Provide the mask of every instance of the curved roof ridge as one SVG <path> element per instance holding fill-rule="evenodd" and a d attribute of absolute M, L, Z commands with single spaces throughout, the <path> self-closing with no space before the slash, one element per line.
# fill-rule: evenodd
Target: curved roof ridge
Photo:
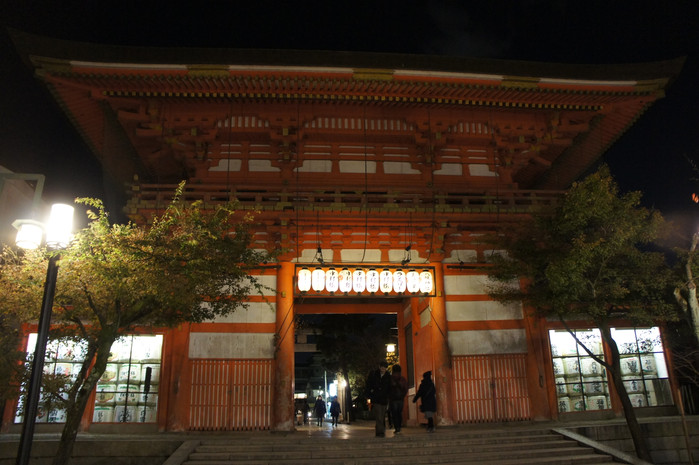
<path fill-rule="evenodd" d="M 8 32 L 23 60 L 31 67 L 32 57 L 39 57 L 61 60 L 162 65 L 167 64 L 200 65 L 238 65 L 291 67 L 355 68 L 428 71 L 443 73 L 460 73 L 562 79 L 609 80 L 641 80 L 664 79 L 671 81 L 678 75 L 687 57 L 652 62 L 611 64 L 577 64 L 495 59 L 393 53 L 310 50 L 167 47 L 124 46 L 73 41 L 42 36 L 8 28 Z"/>

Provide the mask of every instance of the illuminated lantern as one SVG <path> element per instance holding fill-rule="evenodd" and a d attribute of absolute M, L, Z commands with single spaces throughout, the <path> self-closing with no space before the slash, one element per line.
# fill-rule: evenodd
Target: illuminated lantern
<path fill-rule="evenodd" d="M 431 272 L 427 270 L 425 270 L 420 273 L 420 292 L 426 294 L 432 293 L 433 288 L 433 278 Z"/>
<path fill-rule="evenodd" d="M 330 268 L 325 275 L 325 286 L 326 290 L 332 293 L 336 292 L 338 289 L 338 272 L 334 268 Z"/>
<path fill-rule="evenodd" d="M 356 269 L 353 274 L 353 290 L 358 293 L 364 292 L 366 284 L 366 273 L 361 269 Z"/>
<path fill-rule="evenodd" d="M 340 292 L 347 293 L 352 290 L 352 273 L 346 268 L 345 268 L 339 272 L 338 281 L 339 279 L 338 287 Z"/>
<path fill-rule="evenodd" d="M 297 282 L 298 288 L 300 292 L 306 292 L 310 290 L 311 286 L 311 279 L 312 275 L 310 270 L 305 267 L 298 271 Z"/>
<path fill-rule="evenodd" d="M 368 292 L 374 293 L 378 291 L 379 287 L 379 272 L 374 269 L 370 269 L 366 275 L 366 288 Z"/>
<path fill-rule="evenodd" d="M 397 293 L 401 293 L 405 292 L 406 288 L 406 273 L 402 270 L 398 270 L 393 273 L 393 290 Z"/>
<path fill-rule="evenodd" d="M 412 269 L 406 273 L 406 288 L 408 292 L 413 293 L 417 293 L 420 288 L 420 275 L 416 270 Z"/>
<path fill-rule="evenodd" d="M 384 269 L 380 274 L 380 286 L 381 292 L 390 293 L 393 288 L 393 275 L 390 270 Z"/>
<path fill-rule="evenodd" d="M 317 292 L 323 291 L 325 284 L 325 272 L 320 268 L 316 268 L 312 273 L 312 289 Z"/>

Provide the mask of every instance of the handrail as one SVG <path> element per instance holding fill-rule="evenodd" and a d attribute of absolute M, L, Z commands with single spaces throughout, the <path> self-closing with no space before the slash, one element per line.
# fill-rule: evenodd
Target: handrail
<path fill-rule="evenodd" d="M 242 188 L 230 188 L 220 185 L 204 184 L 200 185 L 186 185 L 181 197 L 185 201 L 201 201 L 206 205 L 215 205 L 235 200 L 241 209 L 262 208 L 268 210 L 287 210 L 317 208 L 348 209 L 362 207 L 377 209 L 421 211 L 498 210 L 505 211 L 512 210 L 519 211 L 553 205 L 561 196 L 564 191 L 534 190 L 463 190 L 458 192 L 423 189 L 401 190 L 389 188 L 382 191 L 374 189 L 365 193 L 362 189 L 350 190 L 345 188 L 331 189 L 313 189 L 293 190 L 281 188 L 277 189 L 266 186 L 246 186 Z M 138 209 L 163 209 L 172 199 L 177 186 L 173 184 L 143 184 L 134 187 L 127 207 Z"/>

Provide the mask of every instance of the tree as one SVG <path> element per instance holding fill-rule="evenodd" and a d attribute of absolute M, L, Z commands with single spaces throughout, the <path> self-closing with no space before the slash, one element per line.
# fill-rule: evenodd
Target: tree
<path fill-rule="evenodd" d="M 54 465 L 66 464 L 70 458 L 81 418 L 90 396 L 106 367 L 113 342 L 136 327 L 172 327 L 185 322 L 200 322 L 230 313 L 245 304 L 244 299 L 252 292 L 261 290 L 263 286 L 248 273 L 271 257 L 265 252 L 256 251 L 250 247 L 249 215 L 239 222 L 232 204 L 207 209 L 201 202 L 185 203 L 179 199 L 185 184 L 180 184 L 173 201 L 160 216 L 155 216 L 149 226 L 111 224 L 101 201 L 93 199 L 77 199 L 88 206 L 89 225 L 77 233 L 71 246 L 61 253 L 52 324 L 52 337 L 80 340 L 85 349 L 84 360 L 76 381 L 65 389 L 66 420 Z M 46 251 L 26 254 L 22 260 L 2 268 L 1 292 L 5 295 L 14 289 L 13 298 L 0 302 L 3 315 L 24 303 L 29 307 L 38 309 L 42 291 L 42 273 L 37 271 L 45 267 Z"/>
<path fill-rule="evenodd" d="M 329 315 L 317 321 L 315 326 L 318 330 L 316 337 L 316 347 L 321 355 L 321 363 L 325 369 L 342 375 L 346 383 L 346 398 L 350 403 L 353 389 L 358 394 L 363 391 L 363 381 L 370 370 L 377 368 L 380 361 L 385 360 L 386 352 L 385 342 L 391 339 L 391 325 L 380 320 L 366 315 Z M 346 404 L 343 409 L 347 414 L 352 410 Z"/>
<path fill-rule="evenodd" d="M 699 344 L 699 301 L 697 295 L 697 277 L 699 265 L 697 261 L 699 238 L 699 233 L 694 233 L 692 237 L 690 247 L 688 251 L 682 251 L 678 250 L 679 260 L 681 267 L 680 275 L 682 276 L 679 283 L 675 288 L 674 293 L 676 301 L 682 310 L 687 321 L 693 329 L 694 333 L 695 342 Z"/>
<path fill-rule="evenodd" d="M 543 212 L 494 238 L 494 245 L 507 253 L 493 255 L 493 266 L 489 274 L 494 283 L 489 292 L 496 299 L 502 301 L 521 300 L 526 306 L 542 316 L 558 318 L 575 338 L 575 333 L 567 326 L 567 321 L 584 319 L 594 324 L 609 347 L 611 356 L 609 360 L 600 360 L 580 339 L 575 339 L 582 349 L 608 370 L 620 399 L 637 454 L 643 460 L 651 460 L 634 410 L 622 381 L 619 350 L 610 330 L 613 320 L 621 318 L 643 325 L 675 318 L 671 298 L 672 278 L 663 254 L 650 250 L 652 243 L 663 234 L 664 222 L 660 214 L 641 207 L 639 191 L 621 195 L 607 168 L 603 168 L 574 185 L 551 211 Z M 521 279 L 525 286 L 511 286 L 514 279 Z"/>

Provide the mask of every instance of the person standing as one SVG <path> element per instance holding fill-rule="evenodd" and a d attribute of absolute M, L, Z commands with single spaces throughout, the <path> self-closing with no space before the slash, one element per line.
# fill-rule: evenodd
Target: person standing
<path fill-rule="evenodd" d="M 396 435 L 401 433 L 402 419 L 402 414 L 404 403 L 404 399 L 408 390 L 407 382 L 406 378 L 401 375 L 401 366 L 397 364 L 392 367 L 391 374 L 391 387 L 389 395 L 389 409 Z"/>
<path fill-rule="evenodd" d="M 341 412 L 341 409 L 340 404 L 338 400 L 336 395 L 332 400 L 330 408 L 330 412 L 332 420 L 332 425 L 333 427 L 337 427 L 338 423 L 338 419 Z"/>
<path fill-rule="evenodd" d="M 301 409 L 303 417 L 303 423 L 304 425 L 308 423 L 308 416 L 310 408 L 307 399 L 304 399 L 303 402 Z"/>
<path fill-rule="evenodd" d="M 434 432 L 434 416 L 436 412 L 436 391 L 435 386 L 431 378 L 431 371 L 428 371 L 423 374 L 423 378 L 416 394 L 413 400 L 414 404 L 420 397 L 422 401 L 419 409 L 425 414 L 428 422 L 427 431 L 431 433 Z"/>
<path fill-rule="evenodd" d="M 325 402 L 320 395 L 318 395 L 314 407 L 314 414 L 316 418 L 317 422 L 317 426 L 322 426 L 324 417 L 327 411 L 326 407 Z"/>
<path fill-rule="evenodd" d="M 388 365 L 386 361 L 382 360 L 379 364 L 378 369 L 371 372 L 367 379 L 367 396 L 371 402 L 371 407 L 375 417 L 375 433 L 377 437 L 385 437 L 385 418 L 389 400 L 389 395 L 391 384 L 390 375 L 387 369 Z"/>

